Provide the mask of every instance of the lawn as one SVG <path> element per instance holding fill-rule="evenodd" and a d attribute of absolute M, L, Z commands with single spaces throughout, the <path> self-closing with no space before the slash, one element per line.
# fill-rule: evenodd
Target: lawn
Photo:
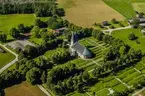
<path fill-rule="evenodd" d="M 92 27 L 95 22 L 98 23 L 99 23 L 106 20 L 110 21 L 112 18 L 116 18 L 118 20 L 124 20 L 125 18 L 120 14 L 119 13 L 108 6 L 101 0 L 58 0 L 58 3 L 59 7 L 63 7 L 65 9 L 66 13 L 66 14 L 65 18 L 71 22 L 77 25 L 79 25 L 85 27 Z"/>
<path fill-rule="evenodd" d="M 132 48 L 137 49 L 141 49 L 143 53 L 144 51 L 145 53 L 145 43 L 144 45 L 145 39 L 145 35 L 143 35 L 139 29 L 126 29 L 124 30 L 118 30 L 113 32 L 112 35 L 116 38 L 118 38 L 122 40 L 127 44 L 131 46 Z M 138 44 L 137 45 L 136 40 L 132 41 L 128 39 L 128 35 L 133 32 L 138 38 L 138 40 L 140 44 Z"/>
<path fill-rule="evenodd" d="M 132 5 L 132 0 L 103 0 L 105 3 L 111 7 L 116 10 L 120 13 L 125 17 L 128 19 L 134 17 L 135 16 L 135 12 Z M 137 1 L 138 0 L 136 0 L 136 1 Z"/>
<path fill-rule="evenodd" d="M 8 63 L 15 59 L 15 56 L 12 54 L 8 52 L 4 53 L 1 53 L 0 51 L 0 68 L 1 68 Z"/>
<path fill-rule="evenodd" d="M 11 28 L 13 27 L 17 27 L 19 25 L 17 24 L 31 25 L 34 23 L 35 18 L 33 14 L 12 14 L 10 15 L 0 15 L 0 31 L 5 32 L 3 33 L 8 33 Z"/>
<path fill-rule="evenodd" d="M 25 82 L 20 83 L 22 84 L 15 85 L 11 87 L 5 89 L 5 96 L 46 96 L 37 86 L 33 86 Z"/>

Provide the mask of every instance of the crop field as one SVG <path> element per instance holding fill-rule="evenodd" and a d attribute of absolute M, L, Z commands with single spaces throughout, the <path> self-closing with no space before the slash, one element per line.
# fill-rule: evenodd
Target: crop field
<path fill-rule="evenodd" d="M 120 14 L 119 13 L 108 6 L 101 0 L 58 0 L 58 4 L 59 6 L 64 8 L 66 12 L 66 14 L 65 18 L 71 22 L 77 25 L 79 25 L 85 27 L 92 27 L 92 26 L 95 22 L 99 23 L 106 20 L 110 21 L 112 18 L 116 18 L 118 20 L 124 20 L 125 18 Z"/>
<path fill-rule="evenodd" d="M 135 12 L 132 5 L 132 0 L 103 0 L 105 3 L 111 7 L 116 10 L 121 14 L 128 19 L 134 17 L 135 16 Z M 136 0 L 136 1 L 137 1 L 138 0 Z"/>
<path fill-rule="evenodd" d="M 20 83 L 22 84 L 15 85 L 11 87 L 5 89 L 5 96 L 46 96 L 37 86 L 33 86 L 25 82 Z"/>
<path fill-rule="evenodd" d="M 118 38 L 122 40 L 128 44 L 133 48 L 136 49 L 141 49 L 144 53 L 145 51 L 145 43 L 144 45 L 145 39 L 145 35 L 143 35 L 139 29 L 127 29 L 123 30 L 115 31 L 111 34 L 116 38 Z M 133 32 L 138 38 L 139 39 L 137 39 L 139 43 L 135 42 L 137 41 L 135 40 L 132 41 L 128 39 L 128 35 Z"/>
<path fill-rule="evenodd" d="M 0 52 L 0 68 L 1 68 L 5 65 L 10 62 L 14 59 L 15 59 L 15 56 L 12 54 L 8 52 L 4 53 Z M 0 47 L 1 47 L 1 46 L 0 45 Z"/>

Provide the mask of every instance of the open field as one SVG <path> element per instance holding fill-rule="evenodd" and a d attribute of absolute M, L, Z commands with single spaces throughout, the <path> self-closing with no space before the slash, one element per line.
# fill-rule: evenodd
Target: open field
<path fill-rule="evenodd" d="M 128 19 L 134 17 L 135 15 L 135 11 L 133 10 L 132 1 L 133 0 L 102 0 L 111 7 L 116 10 L 121 14 Z M 136 1 L 137 1 L 138 0 L 136 0 Z"/>
<path fill-rule="evenodd" d="M 112 32 L 112 35 L 116 38 L 118 38 L 122 40 L 128 44 L 133 48 L 136 49 L 141 49 L 144 53 L 145 51 L 145 43 L 144 45 L 145 39 L 145 35 L 143 35 L 139 29 L 127 29 L 125 30 L 120 30 Z M 133 32 L 138 38 L 139 44 L 136 43 L 136 40 L 131 41 L 131 40 L 128 39 L 128 35 Z"/>
<path fill-rule="evenodd" d="M 40 90 L 37 86 L 33 86 L 25 82 L 20 83 L 22 84 L 16 85 L 15 85 L 11 87 L 5 89 L 5 96 L 47 96 L 41 91 Z"/>
<path fill-rule="evenodd" d="M 15 56 L 12 54 L 8 52 L 4 53 L 0 52 L 0 68 L 1 68 L 8 63 L 15 59 Z M 0 45 L 0 47 L 1 47 L 1 46 Z"/>
<path fill-rule="evenodd" d="M 77 25 L 79 25 L 85 27 L 91 27 L 95 22 L 99 23 L 106 20 L 111 20 L 112 18 L 116 18 L 118 20 L 124 20 L 124 17 L 116 11 L 111 8 L 105 4 L 102 0 L 58 0 L 58 2 L 59 6 L 64 8 L 66 12 L 66 14 L 65 18 L 71 22 Z"/>
<path fill-rule="evenodd" d="M 19 25 L 17 24 L 31 25 L 34 23 L 35 18 L 33 14 L 13 14 L 11 15 L 0 15 L 0 31 L 5 32 L 3 33 L 8 33 L 9 31 L 12 27 L 16 27 Z"/>
<path fill-rule="evenodd" d="M 144 12 L 145 14 L 145 2 L 143 3 L 133 3 L 134 10 L 140 12 Z"/>
<path fill-rule="evenodd" d="M 8 15 L 0 15 L 0 32 L 8 33 L 9 31 L 12 27 L 16 27 L 20 24 L 25 24 L 23 25 L 29 26 L 33 24 L 35 23 L 33 22 L 37 19 L 40 19 L 44 21 L 48 20 L 50 17 L 35 17 L 35 15 L 33 14 L 12 14 Z"/>

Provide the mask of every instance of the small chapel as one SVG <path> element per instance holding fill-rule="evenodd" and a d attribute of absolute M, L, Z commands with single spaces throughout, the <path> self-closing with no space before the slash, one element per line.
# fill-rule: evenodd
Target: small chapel
<path fill-rule="evenodd" d="M 70 48 L 71 56 L 78 56 L 83 59 L 90 59 L 92 56 L 92 54 L 90 50 L 84 46 L 79 43 L 78 41 L 78 37 L 76 33 L 72 33 L 71 40 Z"/>

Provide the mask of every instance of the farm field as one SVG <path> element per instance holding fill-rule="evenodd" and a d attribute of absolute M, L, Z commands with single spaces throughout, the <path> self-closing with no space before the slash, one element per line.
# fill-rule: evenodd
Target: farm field
<path fill-rule="evenodd" d="M 132 5 L 132 0 L 103 0 L 105 3 L 111 7 L 116 10 L 121 14 L 128 19 L 134 17 L 135 16 L 135 12 Z"/>
<path fill-rule="evenodd" d="M 40 90 L 37 86 L 32 86 L 29 84 L 25 82 L 20 83 L 22 84 L 15 85 L 11 87 L 5 89 L 5 96 L 47 96 L 41 91 Z"/>
<path fill-rule="evenodd" d="M 59 6 L 64 8 L 66 12 L 66 14 L 65 18 L 71 22 L 77 25 L 79 25 L 85 27 L 92 27 L 92 24 L 97 23 L 99 23 L 106 20 L 110 21 L 113 18 L 117 18 L 117 20 L 124 20 L 125 18 L 120 14 L 119 13 L 108 6 L 101 0 L 58 0 L 58 2 Z"/>
<path fill-rule="evenodd" d="M 8 52 L 4 53 L 0 52 L 0 68 L 1 68 L 5 65 L 10 62 L 14 59 L 15 59 L 15 56 L 12 54 Z M 1 46 L 0 45 L 0 47 L 1 47 Z"/>
<path fill-rule="evenodd" d="M 133 48 L 136 49 L 141 49 L 144 53 L 145 51 L 145 47 L 144 43 L 145 41 L 145 37 L 141 32 L 139 29 L 126 29 L 124 30 L 120 30 L 112 32 L 112 36 L 115 36 L 113 37 L 118 38 L 122 40 L 128 44 Z M 138 38 L 139 44 L 136 43 L 136 40 L 132 41 L 128 39 L 128 35 L 133 32 Z"/>

